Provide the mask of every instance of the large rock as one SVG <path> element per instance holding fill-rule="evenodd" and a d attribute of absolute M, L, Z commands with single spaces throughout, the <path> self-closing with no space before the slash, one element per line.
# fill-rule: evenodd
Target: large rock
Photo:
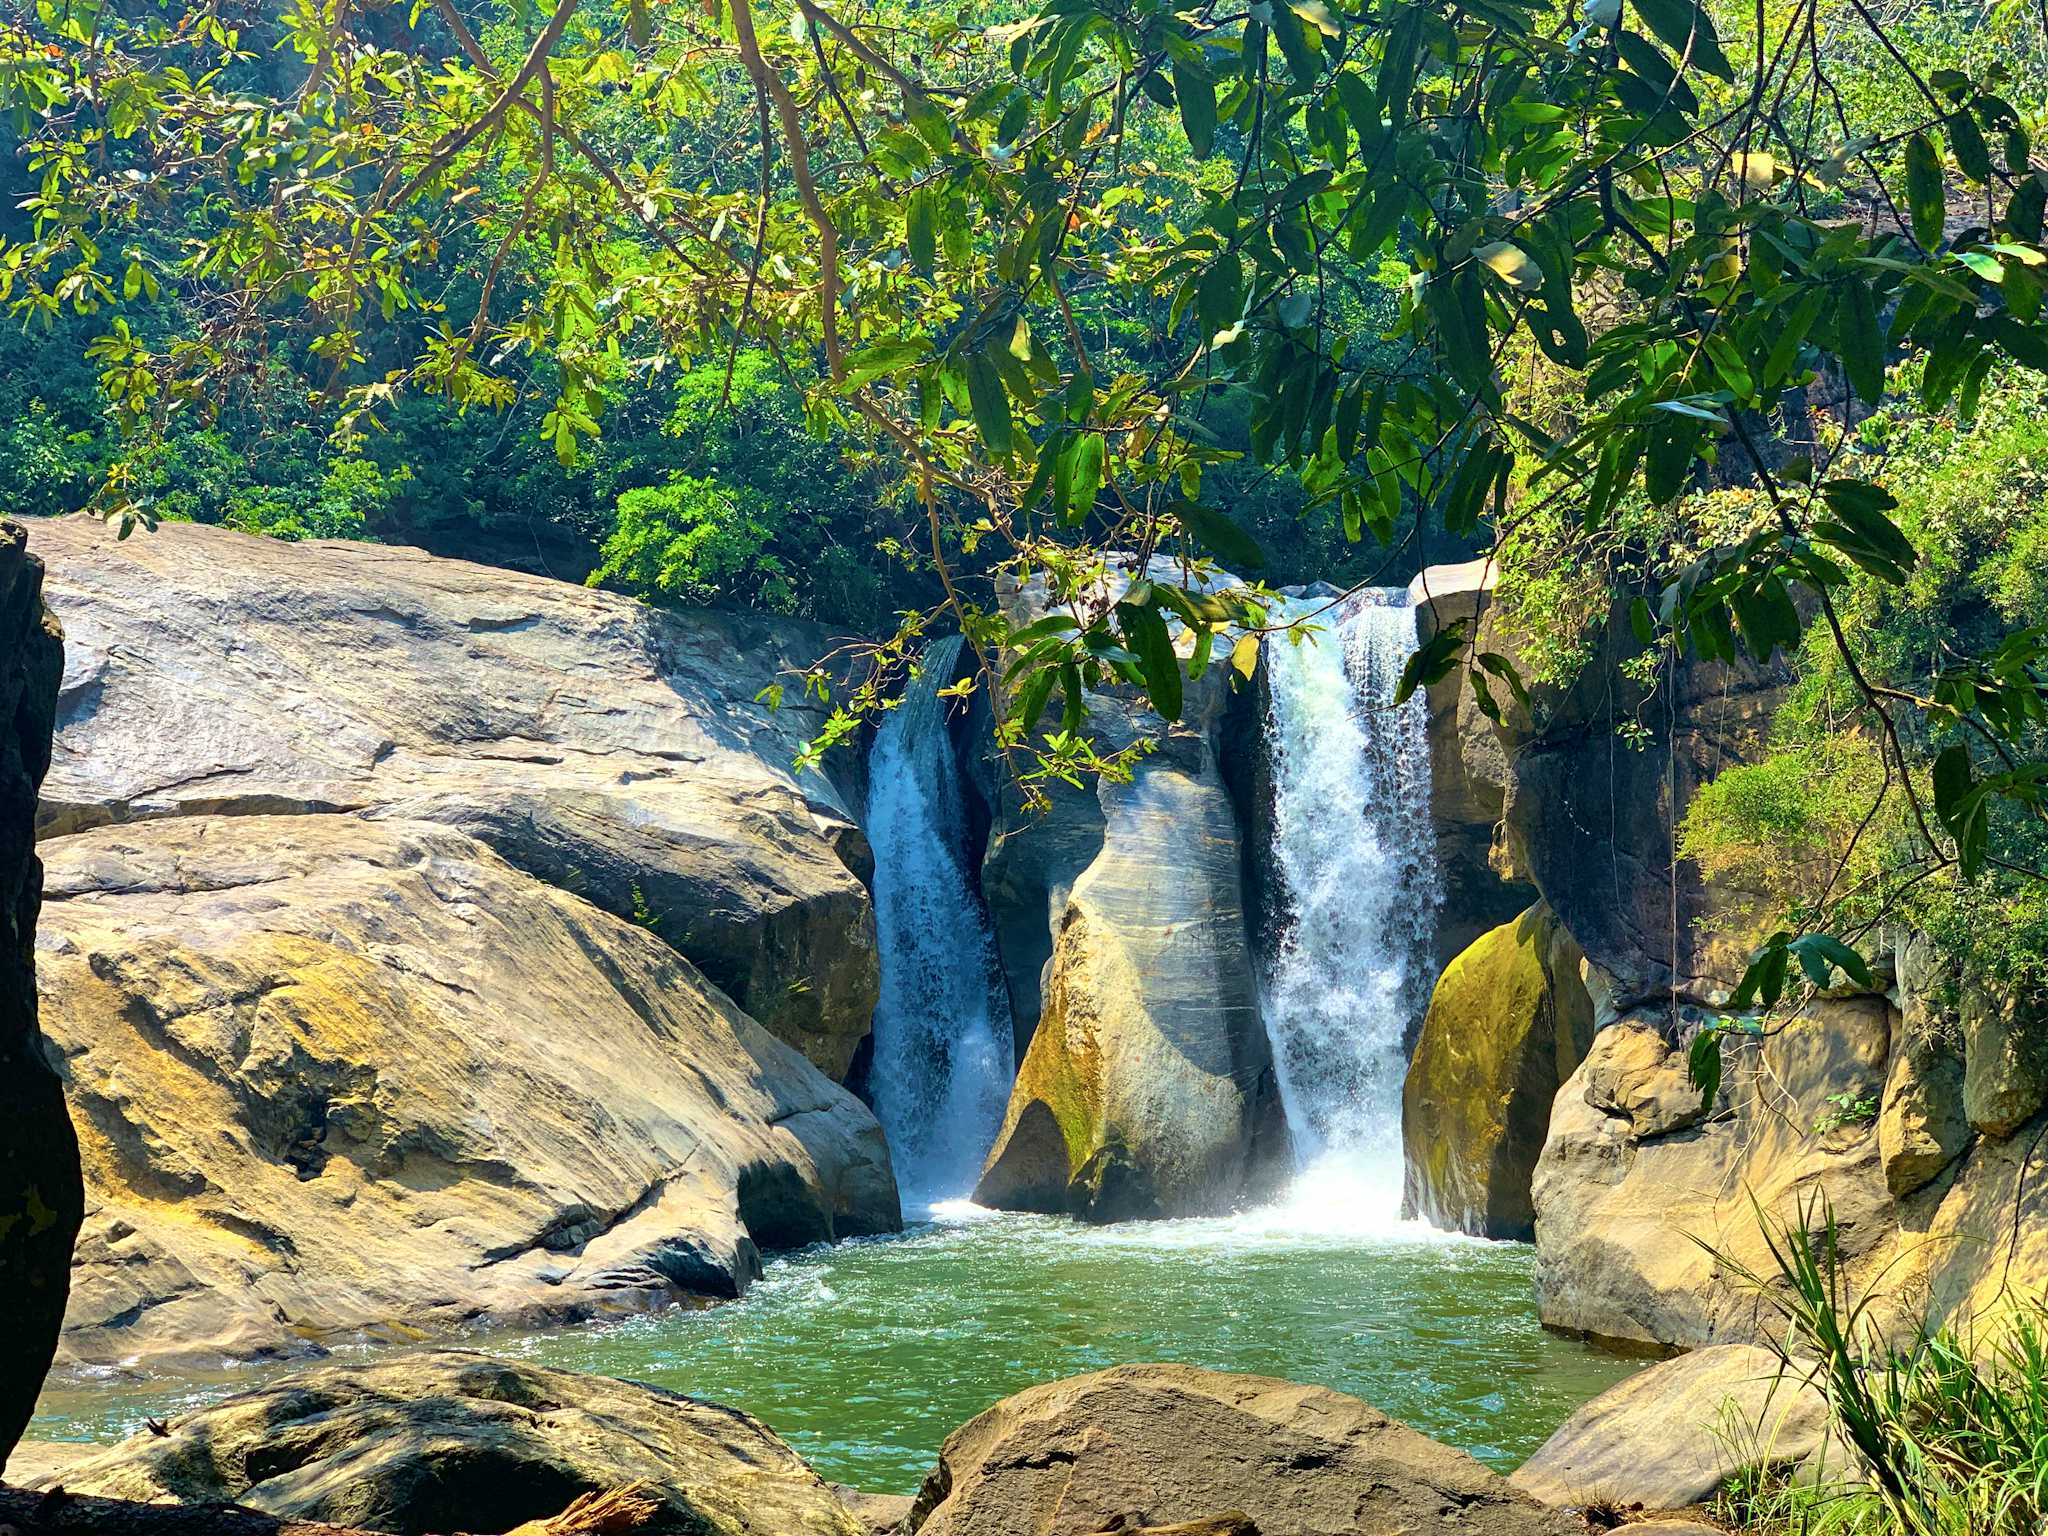
<path fill-rule="evenodd" d="M 1960 1022 L 1966 1068 L 1963 1089 L 1964 1107 L 1970 1126 L 1990 1137 L 2008 1136 L 2048 1104 L 2048 1008 L 2034 991 L 1981 977 L 1964 977 L 1960 987 Z"/>
<path fill-rule="evenodd" d="M 1501 840 L 1511 774 L 1502 738 L 1482 709 L 1466 668 L 1455 668 L 1424 690 L 1427 713 L 1426 737 L 1430 751 L 1430 803 L 1442 897 L 1438 915 L 1438 964 L 1446 964 L 1486 933 L 1524 910 L 1537 896 L 1526 878 L 1508 878 Z M 1479 624 L 1490 611 L 1498 564 L 1485 558 L 1464 563 L 1425 567 L 1410 584 L 1409 595 L 1417 610 L 1418 641 L 1426 642 L 1453 623 Z"/>
<path fill-rule="evenodd" d="M 1230 735 L 1247 729 L 1248 696 L 1233 691 L 1220 665 L 1189 686 L 1182 720 L 1169 726 L 1121 685 L 1088 695 L 1088 729 L 1104 752 L 1147 743 L 1126 783 L 1101 777 L 1086 791 L 1059 791 L 1049 811 L 1028 811 L 1007 788 L 985 861 L 984 880 L 1020 1038 L 1029 1037 L 1003 1123 L 974 1197 L 984 1204 L 1109 1220 L 1223 1211 L 1267 1189 L 1287 1163 L 1284 1121 L 1259 1001 L 1246 909 L 1239 811 L 1221 765 Z M 1043 607 L 1042 591 L 1008 593 L 1014 617 L 1026 620 Z"/>
<path fill-rule="evenodd" d="M 2048 1300 L 2048 1193 L 2042 1173 L 2048 1134 L 2048 1115 L 2041 1115 L 2004 1139 L 1978 1138 L 1947 1181 L 1928 1191 L 1939 1204 L 1903 1238 L 1908 1262 L 1916 1261 L 1914 1284 L 1926 1297 L 1925 1321 L 1930 1328 L 1951 1327 L 1981 1353 L 1990 1353 L 2000 1342 L 2013 1316 L 2035 1314 Z"/>
<path fill-rule="evenodd" d="M 1817 1000 L 1761 1041 L 1725 1041 L 1723 1089 L 1709 1112 L 1686 1080 L 1686 1046 L 1668 1040 L 1654 1019 L 1633 1015 L 1598 1033 L 1584 1062 L 1559 1091 L 1534 1181 L 1539 1306 L 1546 1325 L 1604 1339 L 1684 1347 L 1759 1339 L 1772 1311 L 1739 1277 L 1742 1268 L 1767 1278 L 1776 1272 L 1758 1221 L 1758 1209 L 1781 1222 L 1818 1218 L 1813 1204 L 1824 1196 L 1832 1212 L 1845 1278 L 1858 1293 L 1878 1282 L 1894 1250 L 1898 1216 L 1886 1181 L 1875 1121 L 1887 1074 L 1893 1014 L 1882 997 Z"/>
<path fill-rule="evenodd" d="M 524 876 L 467 835 L 437 825 L 331 816 L 178 818 L 104 828 L 44 843 L 48 893 L 39 945 L 47 1027 L 72 1091 L 92 1199 L 64 1339 L 65 1358 L 90 1364 L 279 1353 L 358 1333 L 411 1335 L 470 1319 L 557 1321 L 656 1305 L 679 1296 L 733 1296 L 758 1271 L 757 1249 L 895 1228 L 896 1195 L 881 1131 L 865 1108 L 725 1000 L 689 963 L 644 930 Z"/>
<path fill-rule="evenodd" d="M 558 1514 L 580 1494 L 639 1484 L 661 1507 L 645 1536 L 865 1536 L 863 1528 L 823 1481 L 776 1435 L 745 1413 L 645 1386 L 456 1351 L 404 1355 L 367 1365 L 314 1368 L 174 1420 L 165 1435 L 144 1434 L 63 1471 L 62 1484 L 72 1494 L 177 1502 L 228 1500 L 277 1515 L 399 1533 L 498 1531 Z"/>
<path fill-rule="evenodd" d="M 173 815 L 352 811 L 461 826 L 521 869 L 658 931 L 763 1024 L 840 1078 L 869 1027 L 878 976 L 861 838 L 841 796 L 821 774 L 792 775 L 796 745 L 819 728 L 819 714 L 792 689 L 780 713 L 754 700 L 784 669 L 811 664 L 828 646 L 822 630 L 752 617 L 663 613 L 619 596 L 401 549 L 351 543 L 283 543 L 213 527 L 173 525 L 119 542 L 90 518 L 36 522 L 29 537 L 50 567 L 49 600 L 70 633 L 54 766 L 43 789 L 41 835 Z"/>
<path fill-rule="evenodd" d="M 1580 1529 L 1577 1522 L 1547 1511 L 1469 1457 L 1398 1423 L 1362 1401 L 1319 1387 L 1172 1365 L 1136 1365 L 1042 1385 L 1004 1400 L 950 1435 L 910 1517 L 909 1530 L 921 1536 L 1076 1536 L 1193 1521 L 1225 1512 L 1242 1512 L 1263 1536 L 1337 1536 L 1424 1530 L 1449 1536 L 1565 1536 Z"/>
<path fill-rule="evenodd" d="M 1403 1136 L 1406 1152 L 1405 1209 L 1436 1225 L 1490 1238 L 1528 1240 L 1535 1229 L 1530 1184 L 1548 1132 L 1552 1101 L 1585 1055 L 1593 1037 L 1593 1006 L 1579 975 L 1580 951 L 1546 906 L 1539 904 L 1514 921 L 1491 930 L 1453 960 L 1437 983 L 1403 1086 Z"/>
<path fill-rule="evenodd" d="M 0 1464 L 4 1464 L 29 1419 L 54 1349 L 66 1303 L 70 1250 L 81 1219 L 83 1199 L 77 1148 L 57 1077 L 50 1068 L 39 1029 L 33 947 L 42 878 L 32 839 L 37 789 L 49 764 L 52 726 L 62 662 L 62 634 L 42 604 L 42 566 L 27 554 L 22 528 L 0 521 L 0 1290 L 7 1321 L 0 1328 Z"/>
<path fill-rule="evenodd" d="M 1829 1412 L 1824 1395 L 1796 1371 L 1784 1370 L 1771 1351 L 1746 1344 L 1708 1347 L 1643 1369 L 1582 1406 L 1509 1479 L 1514 1486 L 1547 1504 L 1674 1509 L 1707 1502 L 1738 1471 L 1793 1467 L 1819 1452 L 1828 1439 Z"/>
<path fill-rule="evenodd" d="M 1781 915 L 1774 899 L 1706 879 L 1696 864 L 1676 854 L 1677 829 L 1698 787 L 1729 766 L 1756 760 L 1766 751 L 1770 716 L 1792 676 L 1784 664 L 1680 662 L 1655 684 L 1639 681 L 1626 666 L 1642 650 L 1621 607 L 1590 638 L 1590 655 L 1569 682 L 1539 678 L 1525 638 L 1489 593 L 1486 565 L 1424 570 L 1413 590 L 1430 598 L 1424 626 L 1470 616 L 1476 624 L 1476 650 L 1515 659 L 1529 687 L 1527 708 L 1494 688 L 1502 719 L 1490 728 L 1461 669 L 1440 682 L 1431 696 L 1433 760 L 1440 826 L 1488 815 L 1502 822 L 1506 836 L 1493 852 L 1494 868 L 1535 888 L 1582 947 L 1612 995 L 1602 1021 L 1652 1002 L 1717 1002 L 1739 979 L 1750 951 Z"/>
<path fill-rule="evenodd" d="M 1972 1131 L 1965 1110 L 1963 1064 L 1952 1047 L 1937 1035 L 1915 1031 L 1910 1021 L 1902 1021 L 1899 1038 L 1894 1044 L 1878 1125 L 1879 1143 L 1887 1185 L 1894 1197 L 1903 1198 L 1927 1186 L 1967 1148 Z"/>
<path fill-rule="evenodd" d="M 1200 1213 L 1228 1208 L 1260 1190 L 1285 1161 L 1285 1135 L 1242 906 L 1237 835 L 1231 804 L 1201 740 L 1171 737 L 1127 785 L 1103 786 L 1107 824 L 1103 850 L 1073 884 L 1052 959 L 1044 1012 L 1019 1069 L 1005 1119 L 974 1198 L 1000 1208 L 1070 1212 L 1096 1221 Z"/>

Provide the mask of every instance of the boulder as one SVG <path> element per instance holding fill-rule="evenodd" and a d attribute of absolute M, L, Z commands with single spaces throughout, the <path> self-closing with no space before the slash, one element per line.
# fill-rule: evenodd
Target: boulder
<path fill-rule="evenodd" d="M 190 816 L 107 827 L 45 842 L 46 904 L 38 945 L 47 1027 L 77 1114 L 90 1196 L 62 1355 L 84 1365 L 284 1354 L 359 1334 L 409 1336 L 475 1319 L 538 1324 L 643 1308 L 683 1297 L 734 1296 L 758 1271 L 758 1250 L 897 1227 L 896 1192 L 880 1130 L 866 1108 L 743 1014 L 653 934 L 526 877 L 472 838 L 441 825 L 331 816 Z"/>
<path fill-rule="evenodd" d="M 908 1516 L 915 1502 L 912 1496 L 869 1492 L 846 1485 L 830 1484 L 831 1490 L 852 1515 L 864 1536 L 895 1536 Z"/>
<path fill-rule="evenodd" d="M 50 762 L 52 728 L 63 655 L 62 635 L 42 601 L 43 569 L 27 552 L 25 532 L 16 524 L 0 521 L 0 1292 L 8 1319 L 0 1329 L 0 1465 L 5 1463 L 29 1419 L 54 1350 L 66 1303 L 70 1252 L 84 1209 L 78 1151 L 57 1075 L 51 1070 L 39 1024 L 33 949 L 42 881 L 33 832 L 38 787 Z"/>
<path fill-rule="evenodd" d="M 1785 1371 L 1770 1350 L 1746 1345 L 1718 1345 L 1649 1366 L 1580 1407 L 1508 1480 L 1517 1488 L 1549 1505 L 1677 1508 L 1708 1502 L 1737 1471 L 1791 1467 L 1807 1460 L 1828 1443 L 1829 1411 L 1823 1394 L 1795 1372 Z"/>
<path fill-rule="evenodd" d="M 2043 1180 L 2044 1146 L 2048 1146 L 2048 1114 L 2043 1114 L 2003 1139 L 1978 1138 L 1957 1164 L 1952 1179 L 1929 1189 L 1925 1198 L 1939 1198 L 1930 1214 L 1903 1237 L 1909 1262 L 1916 1263 L 1915 1284 L 1925 1292 L 1928 1328 L 1953 1328 L 1982 1354 L 1996 1348 L 2010 1319 L 2048 1304 L 2048 1181 Z"/>
<path fill-rule="evenodd" d="M 1181 721 L 1168 725 L 1133 690 L 1117 685 L 1087 695 L 1088 729 L 1102 751 L 1140 748 L 1127 783 L 1101 777 L 1083 791 L 1056 789 L 1050 808 L 1026 809 L 1006 785 L 984 865 L 984 882 L 1020 1040 L 1028 1039 L 1003 1122 L 974 1197 L 998 1208 L 1064 1212 L 1095 1220 L 1209 1213 L 1231 1208 L 1271 1187 L 1288 1164 L 1284 1119 L 1259 1001 L 1245 894 L 1239 811 L 1222 765 L 1232 736 L 1246 729 L 1247 695 L 1233 692 L 1220 665 L 1189 686 Z M 1043 609 L 1043 592 L 1035 588 L 1004 595 L 1014 617 L 1028 619 Z"/>
<path fill-rule="evenodd" d="M 1891 1057 L 1878 1124 L 1879 1144 L 1887 1186 L 1895 1198 L 1903 1198 L 1928 1185 L 1966 1149 L 1972 1132 L 1965 1105 L 1963 1064 L 1952 1047 L 1936 1033 L 1915 1030 L 1909 1014 L 1903 1018 Z"/>
<path fill-rule="evenodd" d="M 1362 1401 L 1319 1387 L 1172 1365 L 1132 1365 L 1043 1385 L 1004 1400 L 948 1437 L 907 1525 L 917 1536 L 1075 1536 L 1197 1521 L 1223 1513 L 1240 1513 L 1265 1536 L 1334 1536 L 1407 1530 L 1511 1536 L 1561 1536 L 1581 1530 L 1577 1522 L 1547 1511 L 1476 1461 L 1397 1422 Z"/>
<path fill-rule="evenodd" d="M 1592 1044 L 1593 1006 L 1579 975 L 1580 952 L 1547 907 L 1539 903 L 1516 920 L 1489 931 L 1452 961 L 1436 985 L 1404 1083 L 1402 1120 L 1406 1170 L 1405 1210 L 1438 1226 L 1496 1239 L 1529 1240 L 1535 1227 L 1529 1186 L 1548 1131 L 1552 1101 Z"/>
<path fill-rule="evenodd" d="M 1097 1221 L 1193 1214 L 1229 1209 L 1265 1186 L 1286 1162 L 1285 1133 L 1242 906 L 1236 824 L 1228 796 L 1200 738 L 1175 734 L 1145 762 L 1130 785 L 1103 785 L 1105 846 L 1071 888 L 1052 960 L 1044 1011 L 1018 1072 L 1005 1118 L 974 1197 L 998 1208 L 1067 1212 Z"/>
<path fill-rule="evenodd" d="M 1430 802 L 1442 896 L 1437 925 L 1437 963 L 1444 966 L 1488 931 L 1511 920 L 1537 897 L 1527 879 L 1507 878 L 1496 846 L 1505 814 L 1510 771 L 1502 739 L 1482 709 L 1466 668 L 1456 668 L 1424 689 L 1431 771 Z M 1490 610 L 1498 566 L 1484 558 L 1460 564 L 1425 567 L 1410 584 L 1409 595 L 1417 610 L 1418 640 L 1425 642 L 1453 622 L 1479 623 Z"/>
<path fill-rule="evenodd" d="M 2048 1011 L 2034 992 L 1981 977 L 1964 977 L 1960 991 L 1960 1020 L 1965 1063 L 1963 1104 L 1970 1126 L 1989 1137 L 2009 1136 L 2048 1102 Z"/>
<path fill-rule="evenodd" d="M 798 744 L 820 727 L 820 710 L 795 696 L 778 712 L 755 700 L 764 687 L 826 653 L 830 638 L 809 626 L 752 617 L 658 611 L 617 595 L 402 549 L 355 543 L 285 543 L 214 527 L 174 524 L 119 542 L 96 519 L 38 520 L 29 539 L 51 568 L 48 598 L 70 633 L 54 762 L 41 799 L 42 836 L 173 815 L 344 812 L 460 826 L 520 869 L 657 931 L 764 1025 L 840 1078 L 869 1027 L 878 975 L 863 842 L 841 793 L 822 774 L 791 771 Z"/>
<path fill-rule="evenodd" d="M 184 1503 L 226 1500 L 286 1518 L 325 1521 L 392 1533 L 495 1532 L 559 1514 L 580 1495 L 638 1484 L 660 1507 L 645 1536 L 866 1536 L 825 1483 L 781 1439 L 745 1413 L 645 1386 L 456 1350 L 389 1356 L 369 1365 L 314 1367 L 173 1420 L 164 1435 L 141 1434 L 65 1471 L 63 1485 L 70 1494 Z"/>
<path fill-rule="evenodd" d="M 1505 835 L 1493 856 L 1496 869 L 1537 889 L 1613 992 L 1611 1018 L 1654 1002 L 1717 1000 L 1736 984 L 1757 941 L 1781 917 L 1776 901 L 1726 879 L 1709 881 L 1695 862 L 1676 856 L 1676 830 L 1699 787 L 1729 766 L 1758 760 L 1767 750 L 1769 720 L 1792 676 L 1784 663 L 1682 661 L 1656 686 L 1639 681 L 1624 666 L 1643 650 L 1622 607 L 1591 635 L 1591 654 L 1567 682 L 1538 677 L 1525 640 L 1501 605 L 1488 600 L 1478 606 L 1477 649 L 1516 660 L 1528 686 L 1526 708 L 1496 689 L 1502 719 L 1492 729 L 1504 758 L 1501 819 Z M 1456 738 L 1481 740 L 1486 725 L 1475 700 L 1459 706 Z M 1457 591 L 1456 568 L 1425 571 L 1433 590 Z M 1494 770 L 1468 765 L 1457 782 L 1487 786 Z"/>
<path fill-rule="evenodd" d="M 1804 1220 L 1823 1196 L 1837 1224 L 1837 1249 L 1848 1281 L 1859 1294 L 1878 1282 L 1894 1250 L 1898 1219 L 1885 1178 L 1876 1120 L 1887 1072 L 1893 1016 L 1884 998 L 1819 999 L 1759 1040 L 1725 1041 L 1723 1090 L 1710 1111 L 1685 1081 L 1687 1034 L 1674 1043 L 1652 1016 L 1631 1015 L 1597 1034 L 1585 1060 L 1559 1092 L 1533 1183 L 1537 1253 L 1536 1283 L 1542 1320 L 1553 1328 L 1615 1341 L 1677 1347 L 1758 1340 L 1771 1316 L 1770 1307 L 1740 1277 L 1744 1268 L 1766 1278 L 1776 1273 L 1758 1221 L 1758 1209 L 1779 1220 Z"/>

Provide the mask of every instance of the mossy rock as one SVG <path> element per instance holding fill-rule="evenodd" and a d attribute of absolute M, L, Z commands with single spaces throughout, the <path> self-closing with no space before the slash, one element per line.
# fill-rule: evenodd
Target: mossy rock
<path fill-rule="evenodd" d="M 1526 1240 L 1534 1236 L 1531 1178 L 1547 1132 L 1551 1102 L 1590 1046 L 1594 1010 L 1579 973 L 1579 949 L 1548 906 L 1540 902 L 1519 917 L 1484 934 L 1451 961 L 1434 991 L 1403 1090 L 1403 1125 L 1407 1167 L 1405 1209 L 1437 1225 L 1491 1238 Z"/>

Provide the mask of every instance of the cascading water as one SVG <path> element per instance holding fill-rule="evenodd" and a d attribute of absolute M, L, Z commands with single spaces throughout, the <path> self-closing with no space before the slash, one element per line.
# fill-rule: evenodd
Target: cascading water
<path fill-rule="evenodd" d="M 1438 893 L 1429 809 L 1429 771 L 1423 700 L 1419 695 L 1396 707 L 1392 700 L 1416 636 L 1414 612 L 1404 589 L 1364 592 L 1314 620 L 1324 628 L 1308 642 L 1268 644 L 1269 711 L 1267 737 L 1272 783 L 1271 857 L 1276 908 L 1264 976 L 1265 1010 L 1286 1115 L 1301 1169 L 1296 1201 L 1341 1202 L 1346 1219 L 1378 1225 L 1397 1219 L 1402 1189 L 1401 1099 L 1409 1033 L 1427 1002 Z"/>
<path fill-rule="evenodd" d="M 1004 1112 L 1014 1067 L 1010 1027 L 999 1007 L 999 973 L 984 910 L 968 873 L 967 822 L 959 771 L 947 730 L 945 709 L 954 702 L 937 693 L 955 674 L 961 640 L 955 637 L 935 643 L 899 705 L 883 720 L 871 749 L 868 832 L 875 859 L 874 896 L 880 960 L 880 994 L 874 1016 L 870 1094 L 887 1136 L 906 1207 L 965 1196 L 974 1184 Z"/>

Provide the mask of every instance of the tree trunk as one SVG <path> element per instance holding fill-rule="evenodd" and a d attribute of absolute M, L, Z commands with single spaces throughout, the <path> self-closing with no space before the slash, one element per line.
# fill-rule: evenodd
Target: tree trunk
<path fill-rule="evenodd" d="M 41 601 L 42 567 L 26 553 L 26 532 L 16 524 L 0 522 L 0 1317 L 0 1464 L 4 1464 L 26 1425 L 53 1356 L 68 1294 L 71 1251 L 83 1214 L 83 1196 L 78 1147 L 57 1076 L 47 1059 L 38 1023 L 33 967 L 34 928 L 41 897 L 41 868 L 33 850 L 37 791 L 48 764 L 62 660 L 61 632 Z"/>

